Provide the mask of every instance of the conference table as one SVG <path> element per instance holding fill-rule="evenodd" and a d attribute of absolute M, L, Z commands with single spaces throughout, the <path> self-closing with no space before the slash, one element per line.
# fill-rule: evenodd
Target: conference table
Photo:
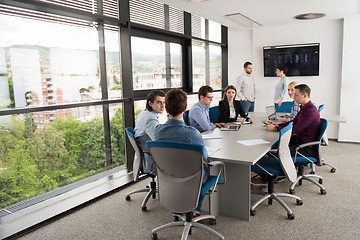
<path fill-rule="evenodd" d="M 225 162 L 226 174 L 226 183 L 218 187 L 219 196 L 218 203 L 218 210 L 220 214 L 245 220 L 250 220 L 251 186 L 250 182 L 251 178 L 251 166 L 254 164 L 270 150 L 272 145 L 277 141 L 279 136 L 277 132 L 269 132 L 264 126 L 263 122 L 266 118 L 256 113 L 252 113 L 248 115 L 254 119 L 254 123 L 242 125 L 238 131 L 223 131 L 218 128 L 203 134 L 205 146 L 210 149 L 217 149 L 215 152 L 210 154 L 208 158 L 209 161 L 219 160 Z M 246 141 L 242 143 L 250 143 L 246 140 L 253 140 L 264 143 L 248 146 L 237 141 Z M 208 135 L 214 138 L 207 139 Z"/>

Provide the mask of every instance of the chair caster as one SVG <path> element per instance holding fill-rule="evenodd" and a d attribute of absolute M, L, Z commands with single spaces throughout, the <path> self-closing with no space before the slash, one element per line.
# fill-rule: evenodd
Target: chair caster
<path fill-rule="evenodd" d="M 173 215 L 173 221 L 176 222 L 180 221 L 180 220 L 179 216 L 175 215 L 174 217 Z"/>
<path fill-rule="evenodd" d="M 321 189 L 320 191 L 321 195 L 326 195 L 327 191 L 325 189 Z"/>
<path fill-rule="evenodd" d="M 330 171 L 331 173 L 335 173 L 336 172 L 336 168 L 332 168 Z"/>
<path fill-rule="evenodd" d="M 210 225 L 216 225 L 217 224 L 216 219 L 210 219 Z"/>
<path fill-rule="evenodd" d="M 310 171 L 309 174 L 315 174 L 315 172 L 314 171 Z"/>
<path fill-rule="evenodd" d="M 155 199 L 156 199 L 156 193 L 155 192 L 152 194 L 152 198 Z"/>
<path fill-rule="evenodd" d="M 318 184 L 322 184 L 323 183 L 323 179 L 320 178 L 318 182 L 320 183 Z"/>
<path fill-rule="evenodd" d="M 255 216 L 256 215 L 256 211 L 254 210 L 250 210 L 250 214 L 251 216 Z"/>
<path fill-rule="evenodd" d="M 145 205 L 143 208 L 142 206 L 142 211 L 145 212 L 147 211 L 147 207 Z"/>
<path fill-rule="evenodd" d="M 129 196 L 127 196 L 125 197 L 126 201 L 130 201 L 131 199 L 131 197 Z"/>
<path fill-rule="evenodd" d="M 295 219 L 295 215 L 293 214 L 288 214 L 287 216 L 289 220 L 294 220 Z"/>
<path fill-rule="evenodd" d="M 157 234 L 152 234 L 152 240 L 157 240 L 158 238 Z"/>
<path fill-rule="evenodd" d="M 289 193 L 291 194 L 295 194 L 295 190 L 291 189 L 289 189 Z"/>
<path fill-rule="evenodd" d="M 148 188 L 146 189 L 150 188 L 149 185 L 146 185 L 145 188 Z"/>
<path fill-rule="evenodd" d="M 298 205 L 303 205 L 303 201 L 302 200 L 298 200 L 297 198 L 296 203 Z"/>

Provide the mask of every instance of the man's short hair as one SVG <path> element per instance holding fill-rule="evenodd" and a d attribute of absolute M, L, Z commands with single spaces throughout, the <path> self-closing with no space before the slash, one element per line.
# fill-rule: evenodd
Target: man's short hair
<path fill-rule="evenodd" d="M 283 72 L 285 75 L 288 70 L 286 66 L 284 65 L 280 65 L 282 66 L 278 66 L 277 69 L 280 69 L 278 70 L 283 71 Z"/>
<path fill-rule="evenodd" d="M 303 96 L 306 93 L 310 99 L 311 90 L 309 86 L 305 84 L 300 84 L 294 87 L 294 88 L 299 90 L 299 91 Z"/>
<path fill-rule="evenodd" d="M 206 86 L 202 86 L 199 90 L 198 93 L 198 97 L 200 100 L 200 96 L 206 97 L 209 92 L 212 93 L 213 91 L 212 87 L 205 85 Z"/>
<path fill-rule="evenodd" d="M 173 116 L 180 114 L 186 110 L 187 104 L 187 93 L 185 92 L 181 89 L 172 89 L 166 94 L 165 99 L 165 106 L 167 113 Z"/>
<path fill-rule="evenodd" d="M 244 68 L 247 68 L 249 66 L 247 65 L 252 65 L 252 63 L 250 62 L 245 62 L 244 64 Z"/>
<path fill-rule="evenodd" d="M 158 96 L 163 97 L 165 97 L 165 92 L 164 92 L 160 90 L 152 90 L 147 96 L 146 105 L 146 109 L 149 111 L 153 111 L 152 107 L 149 104 L 149 100 L 152 104 L 154 102 L 156 97 Z"/>

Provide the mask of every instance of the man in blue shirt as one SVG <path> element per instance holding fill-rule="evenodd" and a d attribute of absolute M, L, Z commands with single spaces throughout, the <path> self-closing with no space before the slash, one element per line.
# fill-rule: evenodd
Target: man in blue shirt
<path fill-rule="evenodd" d="M 203 86 L 199 89 L 198 94 L 199 101 L 197 103 L 192 106 L 189 112 L 189 124 L 194 127 L 201 132 L 212 130 L 216 127 L 226 127 L 226 123 L 213 123 L 210 121 L 209 112 L 209 107 L 212 101 L 213 97 L 213 89 L 209 86 Z"/>
<path fill-rule="evenodd" d="M 165 93 L 160 90 L 153 90 L 148 94 L 147 98 L 146 109 L 141 112 L 140 113 L 137 118 L 135 129 L 134 129 L 136 141 L 142 151 L 148 151 L 148 148 L 146 142 L 155 140 L 155 127 L 159 124 L 158 119 L 158 114 L 162 114 L 164 110 L 165 105 Z M 149 173 L 153 171 L 156 167 L 151 155 L 147 154 L 142 154 L 142 165 L 144 173 Z"/>
<path fill-rule="evenodd" d="M 193 127 L 184 124 L 182 114 L 186 110 L 187 104 L 187 94 L 183 90 L 179 89 L 172 89 L 166 94 L 165 101 L 166 110 L 169 115 L 168 121 L 164 124 L 159 124 L 155 129 L 155 141 L 167 141 L 184 143 L 195 144 L 199 144 L 204 146 L 204 154 L 203 157 L 205 162 L 208 156 L 201 134 Z M 204 161 L 204 166 L 203 178 L 202 182 L 205 183 L 209 176 L 209 168 Z M 197 208 L 194 210 L 194 214 L 200 214 L 201 210 L 202 203 L 204 196 L 200 196 L 199 199 Z"/>

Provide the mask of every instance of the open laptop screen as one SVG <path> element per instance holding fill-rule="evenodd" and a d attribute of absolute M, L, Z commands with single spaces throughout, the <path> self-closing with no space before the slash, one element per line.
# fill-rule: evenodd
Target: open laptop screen
<path fill-rule="evenodd" d="M 274 105 L 270 105 L 272 106 L 267 106 L 266 109 L 266 113 L 268 118 L 273 117 L 276 115 L 276 110 Z"/>

